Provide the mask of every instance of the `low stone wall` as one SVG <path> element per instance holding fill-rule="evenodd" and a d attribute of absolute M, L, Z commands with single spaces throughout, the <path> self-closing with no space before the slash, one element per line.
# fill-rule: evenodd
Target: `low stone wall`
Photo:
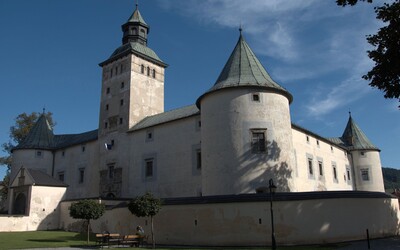
<path fill-rule="evenodd" d="M 398 200 L 384 193 L 364 192 L 312 192 L 308 193 L 280 193 L 275 195 L 273 205 L 276 240 L 278 245 L 309 244 L 316 244 L 365 239 L 367 228 L 372 238 L 377 238 L 395 235 L 399 234 L 399 207 Z M 252 194 L 250 195 L 220 196 L 171 199 L 165 199 L 162 210 L 154 219 L 155 236 L 157 244 L 217 246 L 221 245 L 242 246 L 271 245 L 270 198 L 268 194 Z M 150 218 L 137 218 L 129 212 L 126 200 L 116 201 L 104 201 L 107 205 L 107 212 L 98 220 L 92 222 L 92 232 L 108 231 L 113 233 L 128 234 L 135 233 L 136 226 L 140 225 L 144 227 L 146 234 L 150 234 Z M 69 217 L 68 208 L 72 201 L 68 201 L 61 204 L 61 229 L 75 231 L 80 230 L 82 223 Z"/>

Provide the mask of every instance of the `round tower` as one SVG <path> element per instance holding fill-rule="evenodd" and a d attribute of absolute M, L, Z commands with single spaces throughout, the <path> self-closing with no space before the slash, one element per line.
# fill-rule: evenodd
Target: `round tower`
<path fill-rule="evenodd" d="M 242 35 L 240 35 L 238 42 L 215 84 L 211 89 L 198 98 L 196 103 L 201 112 L 201 118 L 202 182 L 202 195 L 225 195 L 230 194 L 253 193 L 262 188 L 268 186 L 268 181 L 272 178 L 278 187 L 278 191 L 294 191 L 292 183 L 293 150 L 289 105 L 292 100 L 292 95 L 282 87 L 273 81 L 247 44 Z"/>
<path fill-rule="evenodd" d="M 11 180 L 14 178 L 20 168 L 23 167 L 27 169 L 32 168 L 30 169 L 40 170 L 48 174 L 48 175 L 52 175 L 53 167 L 53 141 L 54 135 L 51 127 L 44 114 L 42 114 L 37 121 L 28 134 L 24 141 L 15 147 L 12 151 Z"/>
<path fill-rule="evenodd" d="M 350 114 L 348 122 L 344 132 L 342 138 L 348 148 L 349 149 L 352 161 L 355 180 L 355 190 L 362 191 L 372 191 L 385 192 L 380 157 L 380 149 L 373 145 L 367 137 L 354 121 Z"/>

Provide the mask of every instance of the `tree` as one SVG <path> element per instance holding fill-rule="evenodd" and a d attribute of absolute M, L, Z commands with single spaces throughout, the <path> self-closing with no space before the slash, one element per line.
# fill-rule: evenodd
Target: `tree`
<path fill-rule="evenodd" d="M 400 0 L 395 0 L 390 3 L 385 3 L 381 6 L 375 7 L 376 18 L 388 24 L 380 29 L 375 35 L 367 35 L 367 41 L 376 49 L 367 51 L 369 57 L 375 62 L 375 66 L 366 74 L 362 77 L 366 80 L 370 81 L 369 85 L 384 91 L 384 98 L 395 98 L 400 100 Z M 359 1 L 357 0 L 335 0 L 339 6 L 354 5 Z M 359 0 L 362 1 L 372 3 L 372 0 Z"/>
<path fill-rule="evenodd" d="M 9 173 L 11 166 L 12 159 L 11 152 L 13 148 L 24 140 L 42 113 L 33 112 L 30 114 L 23 113 L 18 115 L 15 119 L 15 124 L 12 126 L 10 128 L 9 142 L 3 143 L 1 147 L 2 147 L 3 152 L 7 153 L 7 155 L 3 157 L 0 157 L 0 166 L 7 167 L 7 171 L 2 184 L 4 187 L 0 194 L 4 200 L 7 198 L 8 192 L 8 187 L 10 179 L 9 178 Z M 52 118 L 52 113 L 48 111 L 45 115 L 52 129 L 56 125 Z"/>
<path fill-rule="evenodd" d="M 87 226 L 87 244 L 89 244 L 90 222 L 90 220 L 95 220 L 99 218 L 104 214 L 105 210 L 105 205 L 101 204 L 94 200 L 84 200 L 74 203 L 72 203 L 69 209 L 70 211 L 70 216 L 73 218 L 86 220 Z"/>
<path fill-rule="evenodd" d="M 155 197 L 150 193 L 149 192 L 145 194 L 145 195 L 137 197 L 131 201 L 130 202 L 128 206 L 128 208 L 132 214 L 133 214 L 138 217 L 150 217 L 151 219 L 151 232 L 153 248 L 155 248 L 154 228 L 153 223 L 153 218 L 161 209 L 161 204 L 162 204 L 161 200 Z"/>

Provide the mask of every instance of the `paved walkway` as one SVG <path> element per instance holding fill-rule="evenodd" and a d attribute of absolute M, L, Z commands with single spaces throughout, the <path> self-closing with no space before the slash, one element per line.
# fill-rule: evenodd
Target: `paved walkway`
<path fill-rule="evenodd" d="M 394 250 L 398 249 L 400 250 L 400 237 L 394 237 L 392 238 L 388 238 L 371 240 L 370 243 L 370 249 L 373 250 Z M 338 250 L 366 250 L 368 249 L 368 245 L 367 241 L 357 241 L 355 242 L 351 242 L 350 245 L 343 247 L 338 248 Z"/>
<path fill-rule="evenodd" d="M 395 237 L 391 238 L 379 239 L 371 240 L 370 243 L 370 249 L 373 250 L 395 250 L 399 249 L 400 250 L 400 237 Z M 355 242 L 350 242 L 349 245 L 342 247 L 336 248 L 339 250 L 368 250 L 368 246 L 367 241 L 357 241 Z M 40 248 L 42 250 L 80 250 L 95 249 L 99 249 L 97 248 L 78 248 L 65 247 L 61 248 Z M 39 250 L 39 248 L 35 248 L 36 249 L 22 249 L 25 250 Z"/>

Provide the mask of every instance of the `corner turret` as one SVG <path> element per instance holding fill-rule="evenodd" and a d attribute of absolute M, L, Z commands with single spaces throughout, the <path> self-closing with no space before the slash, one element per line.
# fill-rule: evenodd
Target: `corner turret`
<path fill-rule="evenodd" d="M 346 148 L 350 151 L 350 155 L 352 159 L 355 179 L 355 190 L 364 191 L 377 191 L 384 192 L 384 186 L 380 156 L 380 149 L 373 144 L 355 122 L 350 113 L 348 122 L 341 138 L 341 140 Z"/>
<path fill-rule="evenodd" d="M 279 187 L 279 191 L 296 191 L 293 186 L 292 169 L 294 161 L 291 124 L 289 105 L 292 100 L 292 96 L 288 91 L 272 80 L 241 34 L 239 39 L 221 73 L 212 88 L 198 98 L 196 103 L 201 112 L 201 153 L 203 166 L 202 171 L 202 195 L 223 195 L 249 193 L 255 193 L 257 189 L 264 187 L 268 184 L 268 180 L 272 178 Z"/>

